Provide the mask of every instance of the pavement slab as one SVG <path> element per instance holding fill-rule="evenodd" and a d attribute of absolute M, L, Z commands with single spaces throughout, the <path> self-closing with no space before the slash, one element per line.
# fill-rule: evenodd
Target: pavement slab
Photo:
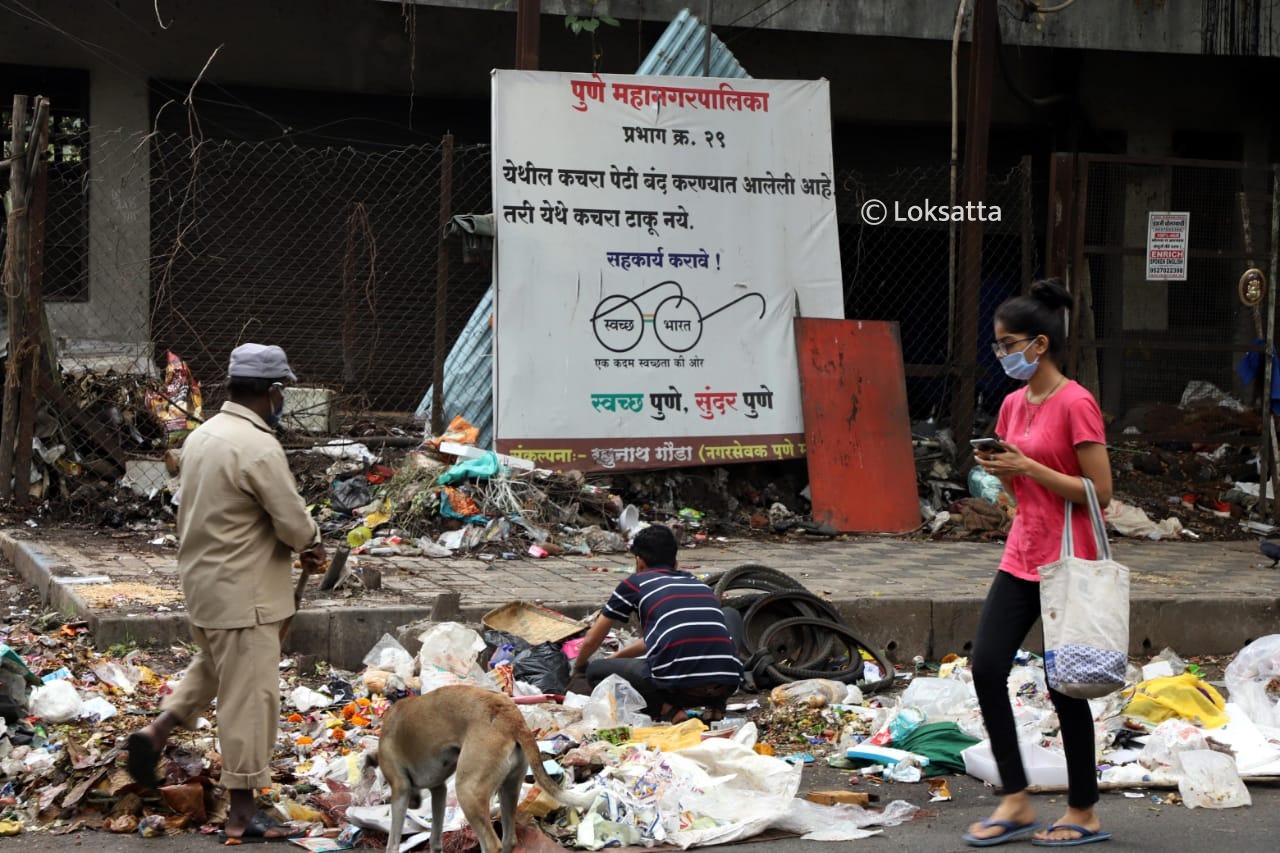
<path fill-rule="evenodd" d="M 811 591 L 835 603 L 861 638 L 887 649 L 895 662 L 908 662 L 917 654 L 929 659 L 970 650 L 980 606 L 1002 553 L 999 542 L 864 537 L 718 540 L 681 550 L 681 566 L 702 576 L 746 563 L 760 563 L 791 574 Z M 632 566 L 628 554 L 484 560 L 468 556 L 448 558 L 358 556 L 356 564 L 380 569 L 383 589 L 318 593 L 314 580 L 286 640 L 286 647 L 320 654 L 340 666 L 353 667 L 382 633 L 421 618 L 478 621 L 486 612 L 514 600 L 527 600 L 579 618 L 596 611 Z M 1131 569 L 1131 652 L 1151 654 L 1166 646 L 1196 654 L 1227 654 L 1260 635 L 1280 632 L 1280 577 L 1251 542 L 1124 541 L 1114 543 L 1115 557 Z M 153 542 L 156 534 L 109 533 L 95 530 L 14 529 L 0 532 L 2 552 L 51 605 L 88 621 L 102 649 L 119 642 L 168 643 L 188 637 L 174 547 Z M 1027 648 L 1037 649 L 1037 632 L 1033 631 Z"/>

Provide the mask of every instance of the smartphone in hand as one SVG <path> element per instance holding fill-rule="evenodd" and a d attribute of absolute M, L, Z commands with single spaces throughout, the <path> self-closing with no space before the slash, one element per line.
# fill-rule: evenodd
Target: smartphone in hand
<path fill-rule="evenodd" d="M 971 445 L 975 451 L 986 454 L 997 454 L 1007 452 L 997 439 L 993 438 L 980 438 L 971 440 Z"/>

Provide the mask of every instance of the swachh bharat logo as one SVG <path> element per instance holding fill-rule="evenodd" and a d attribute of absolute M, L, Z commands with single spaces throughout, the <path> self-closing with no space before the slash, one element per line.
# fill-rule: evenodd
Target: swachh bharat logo
<path fill-rule="evenodd" d="M 891 218 L 895 222 L 936 222 L 940 223 L 969 221 L 1002 222 L 1002 211 L 998 205 L 989 205 L 984 202 L 970 202 L 963 204 L 936 204 L 926 198 L 920 204 L 907 204 L 894 200 L 891 207 L 882 200 L 873 198 L 864 202 L 861 207 L 862 220 L 868 225 L 879 225 Z"/>

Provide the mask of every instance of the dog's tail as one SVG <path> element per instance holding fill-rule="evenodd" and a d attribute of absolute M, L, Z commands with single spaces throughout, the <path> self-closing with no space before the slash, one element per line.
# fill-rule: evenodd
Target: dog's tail
<path fill-rule="evenodd" d="M 521 714 L 521 719 L 516 734 L 516 739 L 528 762 L 533 776 L 540 788 L 562 804 L 585 809 L 592 805 L 596 798 L 595 792 L 580 792 L 566 791 L 547 774 L 543 766 L 543 760 L 533 734 L 523 722 L 523 718 Z"/>

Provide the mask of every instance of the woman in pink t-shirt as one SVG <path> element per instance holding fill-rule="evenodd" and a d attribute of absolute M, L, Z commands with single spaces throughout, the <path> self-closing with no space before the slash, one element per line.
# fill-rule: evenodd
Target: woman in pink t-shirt
<path fill-rule="evenodd" d="M 1072 305 L 1072 297 L 1056 279 L 1034 283 L 1029 294 L 1008 300 L 996 310 L 994 350 L 1007 374 L 1028 384 L 1004 398 L 995 428 L 1004 452 L 975 454 L 977 463 L 1000 479 L 1017 500 L 1017 511 L 998 571 L 983 607 L 972 657 L 974 683 L 1005 795 L 990 819 L 971 825 L 964 839 L 973 846 L 991 846 L 1034 834 L 1033 845 L 1070 846 L 1109 839 L 1094 808 L 1098 800 L 1093 719 L 1087 700 L 1070 698 L 1050 689 L 1050 697 L 1057 712 L 1068 765 L 1069 793 L 1066 814 L 1052 825 L 1040 829 L 1027 787 L 1007 685 L 1015 654 L 1040 615 L 1038 567 L 1059 559 L 1066 500 L 1082 505 L 1086 499 L 1082 476 L 1093 480 L 1100 504 L 1106 508 L 1113 490 L 1101 411 L 1090 393 L 1061 372 L 1065 340 L 1064 310 Z M 1097 556 L 1087 511 L 1072 513 L 1077 555 L 1088 560 Z"/>

